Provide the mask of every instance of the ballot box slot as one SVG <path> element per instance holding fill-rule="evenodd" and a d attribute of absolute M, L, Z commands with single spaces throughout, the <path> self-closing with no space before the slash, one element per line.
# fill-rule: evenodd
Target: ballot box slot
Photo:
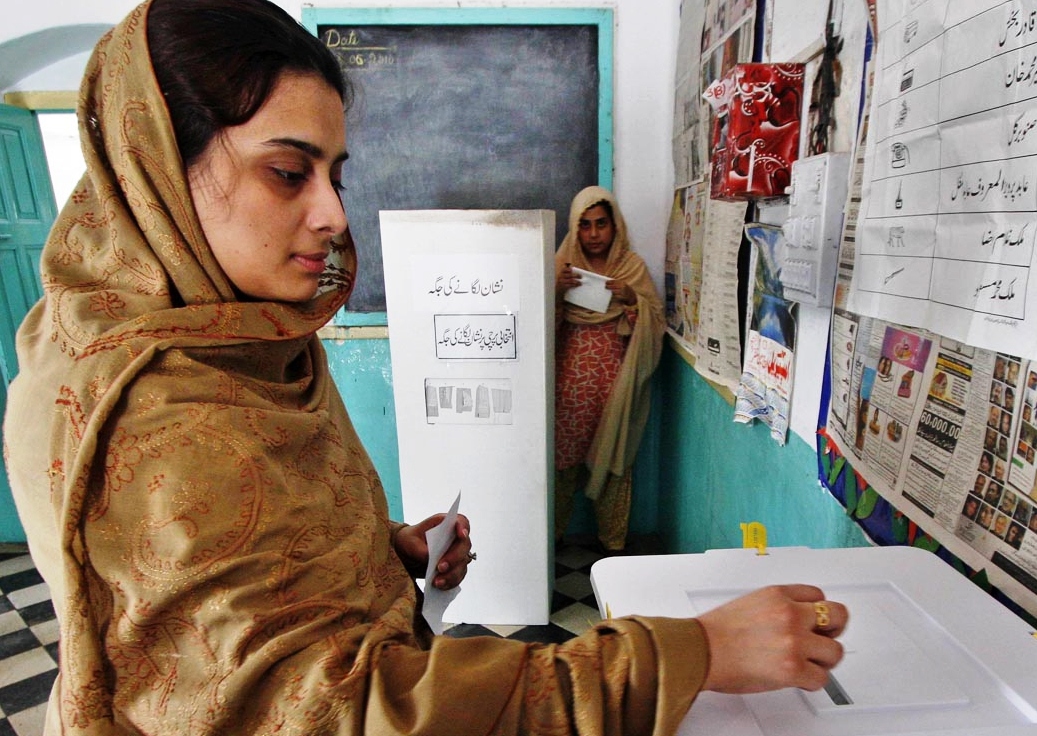
<path fill-rule="evenodd" d="M 851 705 L 853 702 L 835 677 L 830 675 L 824 687 L 824 691 L 829 697 L 834 705 L 838 706 Z"/>

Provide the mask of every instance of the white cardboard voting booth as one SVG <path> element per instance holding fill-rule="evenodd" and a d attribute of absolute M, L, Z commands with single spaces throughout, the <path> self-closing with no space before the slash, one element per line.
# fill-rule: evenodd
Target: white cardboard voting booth
<path fill-rule="evenodd" d="M 681 617 L 695 616 L 761 586 L 778 583 L 806 583 L 821 586 L 827 597 L 847 604 L 851 621 L 842 638 L 846 656 L 834 670 L 828 687 L 815 693 L 794 689 L 743 696 L 701 693 L 679 730 L 679 735 L 744 736 L 1012 736 L 1037 735 L 1037 640 L 1026 623 L 932 553 L 907 546 L 841 549 L 769 548 L 763 556 L 754 549 L 712 550 L 703 554 L 610 558 L 596 562 L 590 574 L 602 617 L 636 614 Z"/>
<path fill-rule="evenodd" d="M 548 211 L 429 210 L 380 212 L 380 220 L 404 516 L 410 524 L 447 510 L 460 492 L 459 511 L 471 520 L 473 548 L 479 555 L 443 618 L 446 622 L 527 625 L 548 623 L 552 580 L 549 568 L 553 434 L 553 264 L 554 212 Z"/>

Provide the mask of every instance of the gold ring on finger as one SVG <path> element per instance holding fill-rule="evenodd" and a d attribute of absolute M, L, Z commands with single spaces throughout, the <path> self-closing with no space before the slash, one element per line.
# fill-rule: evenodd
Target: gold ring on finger
<path fill-rule="evenodd" d="M 822 629 L 828 627 L 831 621 L 830 610 L 827 604 L 823 602 L 816 602 L 813 604 L 815 615 L 815 628 Z"/>

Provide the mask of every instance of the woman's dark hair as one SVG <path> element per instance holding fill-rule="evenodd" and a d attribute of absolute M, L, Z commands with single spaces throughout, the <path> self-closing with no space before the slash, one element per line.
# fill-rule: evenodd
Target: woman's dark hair
<path fill-rule="evenodd" d="M 611 222 L 615 225 L 615 218 L 612 205 L 610 201 L 603 199 L 589 206 L 587 209 L 590 209 L 596 206 L 601 206 L 607 213 Z"/>
<path fill-rule="evenodd" d="M 154 0 L 147 17 L 147 37 L 154 73 L 165 98 L 184 166 L 188 168 L 224 129 L 247 122 L 265 102 L 282 72 L 314 73 L 320 76 L 338 93 L 346 109 L 352 101 L 352 87 L 344 77 L 333 54 L 321 42 L 283 10 L 267 0 Z"/>

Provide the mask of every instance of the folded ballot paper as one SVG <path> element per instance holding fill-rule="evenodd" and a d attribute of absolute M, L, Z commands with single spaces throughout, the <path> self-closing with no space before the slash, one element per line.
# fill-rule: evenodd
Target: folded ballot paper
<path fill-rule="evenodd" d="M 456 537 L 456 521 L 460 499 L 460 492 L 441 523 L 426 532 L 426 540 L 429 552 L 429 559 L 426 572 L 422 613 L 434 634 L 442 634 L 444 629 L 443 617 L 447 607 L 460 592 L 460 586 L 445 591 L 435 588 L 431 583 L 435 576 L 438 563 Z"/>
<path fill-rule="evenodd" d="M 566 301 L 593 311 L 602 313 L 607 312 L 612 294 L 604 285 L 610 279 L 606 276 L 573 266 L 572 270 L 581 277 L 581 284 L 566 291 L 563 298 Z"/>

